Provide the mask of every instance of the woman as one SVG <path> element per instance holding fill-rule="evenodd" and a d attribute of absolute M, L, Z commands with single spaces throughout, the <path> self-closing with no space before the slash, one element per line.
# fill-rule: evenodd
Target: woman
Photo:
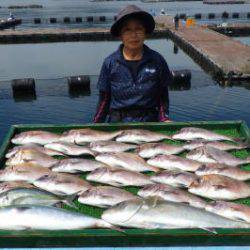
<path fill-rule="evenodd" d="M 116 22 L 111 26 L 111 34 L 115 37 L 119 38 L 122 42 L 117 51 L 108 56 L 103 63 L 98 82 L 99 94 L 99 101 L 96 114 L 95 113 L 94 122 L 105 122 L 108 115 L 108 122 L 142 122 L 169 121 L 168 115 L 169 107 L 168 86 L 172 80 L 172 75 L 164 58 L 158 53 L 152 50 L 144 44 L 145 39 L 147 35 L 153 32 L 155 25 L 153 17 L 148 13 L 133 5 L 129 5 L 118 14 Z"/>

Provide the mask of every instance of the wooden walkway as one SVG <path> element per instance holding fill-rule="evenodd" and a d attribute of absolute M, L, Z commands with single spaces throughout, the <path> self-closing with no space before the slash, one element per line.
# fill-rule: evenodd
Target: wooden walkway
<path fill-rule="evenodd" d="M 234 79 L 250 79 L 250 47 L 219 33 L 198 25 L 190 27 L 181 27 L 176 31 L 171 17 L 165 16 L 157 16 L 156 21 L 158 26 L 168 31 L 170 38 L 204 68 L 213 73 L 216 78 L 221 78 L 225 79 L 229 78 Z"/>

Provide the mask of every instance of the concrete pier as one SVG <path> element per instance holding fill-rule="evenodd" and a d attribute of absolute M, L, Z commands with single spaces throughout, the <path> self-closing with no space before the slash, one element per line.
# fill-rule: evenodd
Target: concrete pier
<path fill-rule="evenodd" d="M 30 43 L 42 43 L 59 42 L 82 41 L 95 41 L 114 40 L 110 33 L 109 29 L 100 28 L 78 29 L 61 29 L 38 29 L 16 30 L 8 30 L 0 31 L 0 44 L 7 44 Z M 150 37 L 157 38 L 166 38 L 166 34 L 167 34 L 165 30 L 156 30 Z"/>
<path fill-rule="evenodd" d="M 213 75 L 218 80 L 223 80 L 227 79 L 232 80 L 250 80 L 250 46 L 245 45 L 229 37 L 212 30 L 205 26 L 196 25 L 191 27 L 181 27 L 176 31 L 171 17 L 167 16 L 159 16 L 155 18 L 157 23 L 157 28 L 150 38 L 170 38 L 204 69 Z M 0 44 L 33 43 L 67 42 L 74 41 L 94 41 L 115 40 L 110 34 L 109 29 L 103 28 L 92 28 L 86 29 L 82 28 L 74 29 L 39 29 L 17 30 L 8 30 L 0 31 Z M 222 28 L 215 27 L 214 29 L 220 32 L 228 31 L 230 27 L 220 27 Z M 250 25 L 244 25 L 243 29 L 249 30 Z M 239 24 L 231 28 L 236 30 L 240 28 Z"/>
<path fill-rule="evenodd" d="M 228 36 L 234 36 L 232 37 L 241 36 L 250 36 L 250 23 L 230 23 L 223 27 L 224 26 L 212 25 L 208 25 L 207 27 L 213 30 L 222 34 L 224 34 Z"/>
<path fill-rule="evenodd" d="M 207 28 L 197 25 L 189 27 L 181 27 L 176 31 L 171 17 L 165 16 L 158 16 L 156 19 L 157 25 L 168 32 L 168 36 L 194 60 L 206 70 L 213 74 L 216 79 L 246 80 L 250 80 L 250 47 L 219 33 Z"/>

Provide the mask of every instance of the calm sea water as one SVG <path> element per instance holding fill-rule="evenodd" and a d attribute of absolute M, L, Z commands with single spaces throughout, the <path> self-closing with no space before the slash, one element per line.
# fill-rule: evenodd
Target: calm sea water
<path fill-rule="evenodd" d="M 21 29 L 29 27 L 37 27 L 41 28 L 50 27 L 84 27 L 109 26 L 113 19 L 113 18 L 121 8 L 129 4 L 135 4 L 146 10 L 159 14 L 161 9 L 164 9 L 167 14 L 174 15 L 177 13 L 185 13 L 189 15 L 192 15 L 196 13 L 202 13 L 204 19 L 208 13 L 221 13 L 225 11 L 231 13 L 236 12 L 243 13 L 237 21 L 247 21 L 245 13 L 250 12 L 250 0 L 248 4 L 222 5 L 204 5 L 202 1 L 176 2 L 144 3 L 140 1 L 118 1 L 96 2 L 85 0 L 22 0 L 21 2 L 18 0 L 0 0 L 0 18 L 6 18 L 10 12 L 6 7 L 10 5 L 19 5 L 38 4 L 43 5 L 44 9 L 20 9 L 12 10 L 13 14 L 18 17 L 23 19 L 23 24 L 17 27 L 17 29 Z M 109 18 L 106 23 L 87 23 L 85 22 L 81 24 L 63 24 L 62 19 L 66 16 L 74 18 L 78 16 L 82 17 L 91 16 L 105 16 Z M 35 17 L 42 18 L 42 24 L 38 25 L 33 24 L 32 22 Z M 48 18 L 53 17 L 58 18 L 58 24 L 49 24 Z M 211 22 L 219 23 L 223 21 L 220 19 L 216 19 Z M 229 23 L 235 20 L 228 20 Z"/>
<path fill-rule="evenodd" d="M 245 44 L 250 46 L 250 37 L 236 37 L 233 39 L 235 39 Z"/>
<path fill-rule="evenodd" d="M 32 44 L 18 45 L 0 45 L 0 52 L 1 57 L 0 78 L 0 143 L 9 128 L 12 124 L 26 123 L 51 123 L 55 124 L 80 123 L 84 123 L 91 122 L 96 106 L 98 96 L 98 92 L 96 88 L 96 83 L 101 65 L 104 58 L 118 47 L 119 42 L 77 42 L 74 43 Z M 191 87 L 184 90 L 174 90 L 170 91 L 170 116 L 172 120 L 177 121 L 212 120 L 246 120 L 250 126 L 250 115 L 249 102 L 250 98 L 249 83 L 240 86 L 222 87 L 212 80 L 210 76 L 206 73 L 186 55 L 180 49 L 177 54 L 173 53 L 174 44 L 171 41 L 164 39 L 158 40 L 150 40 L 146 42 L 150 47 L 160 52 L 166 59 L 171 69 L 190 69 L 192 73 Z M 36 93 L 37 95 L 35 100 L 14 100 L 12 96 L 11 85 L 9 80 L 24 77 L 33 77 L 40 80 L 36 80 Z M 91 75 L 91 93 L 76 97 L 69 94 L 67 84 L 66 78 L 54 80 L 54 78 L 78 75 L 80 74 Z"/>

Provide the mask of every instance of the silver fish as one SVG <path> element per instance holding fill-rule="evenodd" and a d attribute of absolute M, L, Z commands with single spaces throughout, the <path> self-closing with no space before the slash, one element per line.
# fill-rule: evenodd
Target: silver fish
<path fill-rule="evenodd" d="M 25 149 L 21 150 L 16 154 L 12 157 L 10 158 L 6 161 L 6 165 L 15 165 L 25 163 L 31 163 L 40 165 L 40 166 L 48 168 L 53 166 L 53 165 L 57 163 L 58 160 L 48 155 L 35 150 L 32 150 Z"/>
<path fill-rule="evenodd" d="M 104 141 L 111 140 L 117 136 L 121 133 L 121 131 L 109 132 L 101 131 L 88 128 L 83 128 L 85 129 L 73 129 L 65 132 L 61 135 L 60 140 L 61 141 L 66 142 L 79 144 L 83 144 L 96 141 Z"/>
<path fill-rule="evenodd" d="M 174 170 L 173 171 L 165 170 L 155 175 L 150 177 L 150 179 L 154 182 L 166 184 L 176 187 L 189 187 L 189 185 L 195 181 L 198 177 L 194 174 L 187 172 L 180 171 Z"/>
<path fill-rule="evenodd" d="M 23 132 L 14 136 L 15 137 L 11 139 L 11 143 L 21 145 L 25 144 L 34 143 L 43 145 L 54 142 L 59 140 L 60 136 L 61 135 L 55 134 L 50 132 L 37 130 L 38 131 L 31 131 Z"/>
<path fill-rule="evenodd" d="M 246 198 L 250 196 L 250 186 L 246 183 L 225 176 L 210 174 L 211 175 L 206 175 L 201 177 L 193 182 L 189 187 L 188 191 L 192 193 L 197 195 L 215 200 L 233 200 L 242 198 Z"/>
<path fill-rule="evenodd" d="M 33 188 L 35 187 L 31 184 L 23 181 L 10 181 L 8 182 L 9 181 L 0 183 L 0 194 L 4 192 L 8 191 L 15 188 Z"/>
<path fill-rule="evenodd" d="M 127 191 L 115 187 L 107 186 L 97 186 L 91 188 L 84 192 L 80 193 L 78 200 L 81 203 L 99 207 L 107 207 L 115 205 L 120 202 L 131 199 L 134 199 L 136 196 Z"/>
<path fill-rule="evenodd" d="M 55 194 L 58 195 L 71 195 L 76 194 L 82 191 L 85 191 L 91 187 L 91 185 L 86 181 L 76 176 L 70 174 L 60 173 L 55 173 L 53 172 L 51 173 L 43 176 L 33 182 L 33 184 L 37 187 Z"/>
<path fill-rule="evenodd" d="M 205 208 L 208 211 L 219 215 L 233 220 L 242 221 L 249 223 L 250 223 L 250 206 L 235 203 L 231 202 L 221 201 L 214 201 L 209 203 L 208 203 Z"/>
<path fill-rule="evenodd" d="M 98 168 L 104 167 L 108 167 L 107 165 L 97 161 L 93 160 L 78 158 L 67 158 L 69 159 L 64 159 L 60 160 L 52 167 L 52 171 L 57 172 L 74 173 L 87 172 L 92 171 Z"/>
<path fill-rule="evenodd" d="M 187 127 L 183 128 L 178 132 L 173 135 L 172 138 L 176 140 L 192 140 L 201 139 L 209 141 L 233 141 L 231 142 L 238 141 L 236 140 L 238 139 L 227 136 L 216 133 L 205 129 L 194 127 Z"/>
<path fill-rule="evenodd" d="M 165 134 L 157 132 L 149 131 L 150 130 L 136 129 L 130 129 L 128 130 L 124 130 L 116 139 L 116 141 L 121 142 L 134 143 L 138 144 L 148 142 L 154 142 L 161 141 L 165 139 L 172 139 L 171 136 L 169 136 Z"/>
<path fill-rule="evenodd" d="M 91 149 L 85 146 L 80 146 L 72 143 L 64 142 L 52 142 L 54 143 L 46 144 L 44 147 L 48 149 L 52 149 L 60 152 L 67 155 L 72 156 L 89 155 L 94 156 L 95 154 Z"/>
<path fill-rule="evenodd" d="M 138 152 L 138 155 L 144 158 L 150 158 L 161 154 L 166 155 L 178 154 L 186 150 L 181 146 L 162 143 L 147 143 L 149 144 L 144 144 L 139 146 L 139 147 L 136 151 L 137 154 Z"/>
<path fill-rule="evenodd" d="M 113 141 L 99 141 L 95 142 L 91 142 L 90 145 L 91 150 L 101 153 L 119 152 L 124 152 L 133 149 L 137 148 L 137 146 L 132 144 L 127 144 L 119 142 Z"/>
<path fill-rule="evenodd" d="M 26 181 L 31 183 L 42 176 L 48 174 L 52 172 L 50 169 L 42 167 L 41 166 L 30 163 L 25 163 L 16 165 L 12 166 L 9 166 L 2 170 L 0 170 L 0 181 Z"/>
<path fill-rule="evenodd" d="M 102 219 L 112 224 L 126 227 L 130 227 L 150 229 L 156 229 L 188 228 L 198 228 L 210 230 L 212 228 L 250 228 L 250 224 L 231 220 L 206 211 L 206 210 L 186 205 L 187 204 L 178 203 L 167 201 L 153 197 L 144 200 L 140 199 L 129 200 L 120 203 L 106 210 L 102 215 Z"/>
<path fill-rule="evenodd" d="M 231 166 L 238 166 L 238 165 L 250 163 L 250 157 L 243 159 L 238 158 L 224 151 L 208 146 L 204 146 L 193 150 L 189 152 L 186 156 L 189 159 L 196 160 L 205 163 L 218 163 L 225 164 Z"/>
<path fill-rule="evenodd" d="M 203 175 L 214 174 L 226 176 L 231 178 L 243 181 L 249 180 L 250 178 L 250 171 L 244 170 L 236 167 L 232 167 L 222 164 L 211 163 L 209 164 L 204 165 L 196 170 L 195 174 L 200 175 L 198 176 Z"/>
<path fill-rule="evenodd" d="M 168 201 L 185 203 L 195 207 L 204 208 L 206 205 L 206 201 L 205 201 L 199 197 L 193 195 L 188 192 L 165 184 L 151 184 L 153 185 L 148 185 L 139 190 L 137 194 L 143 198 L 157 196 L 163 199 Z"/>
<path fill-rule="evenodd" d="M 0 209 L 0 229 L 9 230 L 26 230 L 30 229 L 37 230 L 68 230 L 90 228 L 115 228 L 110 224 L 100 219 L 88 216 L 81 213 L 68 211 L 64 209 L 57 208 L 48 206 L 23 205 L 19 206 L 11 206 L 5 207 Z"/>
<path fill-rule="evenodd" d="M 106 184 L 119 187 L 124 186 L 143 186 L 148 184 L 152 184 L 152 182 L 148 176 L 137 172 L 120 169 L 115 169 L 117 170 L 106 168 L 100 168 L 95 170 L 88 174 L 86 178 L 87 180 Z"/>
<path fill-rule="evenodd" d="M 20 151 L 22 151 L 24 149 L 30 150 L 35 150 L 48 155 L 51 156 L 56 156 L 63 155 L 63 154 L 57 151 L 45 148 L 36 144 L 28 143 L 30 144 L 25 144 L 20 146 L 16 146 L 8 151 L 8 152 L 5 156 L 6 158 L 10 158 L 12 157 Z"/>
<path fill-rule="evenodd" d="M 203 164 L 197 161 L 192 160 L 177 156 L 173 155 L 159 155 L 155 157 L 146 161 L 150 165 L 161 168 L 169 170 L 178 170 L 189 171 L 193 172 L 203 165 Z"/>
<path fill-rule="evenodd" d="M 183 148 L 187 150 L 192 150 L 202 146 L 210 146 L 224 151 L 235 150 L 245 149 L 249 147 L 248 143 L 235 144 L 223 142 L 221 141 L 208 141 L 200 140 L 196 140 L 185 144 L 184 146 L 183 144 Z"/>
<path fill-rule="evenodd" d="M 148 165 L 144 159 L 133 153 L 122 152 L 118 153 L 105 153 L 97 155 L 95 159 L 98 161 L 102 162 L 113 167 L 121 167 L 128 170 L 139 172 L 151 171 L 155 172 L 159 171 L 159 169 L 155 167 Z"/>
<path fill-rule="evenodd" d="M 51 206 L 55 205 L 59 203 L 64 203 L 68 205 L 73 207 L 75 206 L 72 202 L 72 197 L 67 198 L 63 198 L 55 195 L 46 191 L 41 190 L 34 188 L 15 188 L 0 194 L 0 206 L 22 205 L 44 205 Z"/>

